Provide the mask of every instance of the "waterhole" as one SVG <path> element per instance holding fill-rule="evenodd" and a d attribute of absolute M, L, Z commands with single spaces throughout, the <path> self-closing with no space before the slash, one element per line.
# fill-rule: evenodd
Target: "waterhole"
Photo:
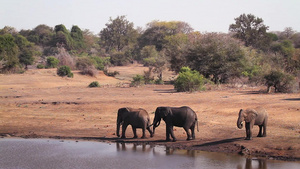
<path fill-rule="evenodd" d="M 82 141 L 57 140 L 49 139 L 17 139 L 5 138 L 0 140 L 0 168 L 9 169 L 63 169 L 92 169 L 97 168 L 101 169 L 126 168 L 130 169 L 157 168 L 169 169 L 179 168 L 192 169 L 196 168 L 211 169 L 279 169 L 286 168 L 295 169 L 300 167 L 300 162 L 287 162 L 254 158 L 248 159 L 238 155 L 232 155 L 221 153 L 206 152 L 194 150 L 188 150 L 172 149 L 162 146 L 153 146 L 142 144 L 141 145 L 120 143 L 109 143 Z"/>

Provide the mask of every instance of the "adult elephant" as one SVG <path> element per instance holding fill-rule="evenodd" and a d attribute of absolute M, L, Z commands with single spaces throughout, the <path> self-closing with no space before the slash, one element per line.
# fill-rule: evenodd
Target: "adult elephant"
<path fill-rule="evenodd" d="M 126 138 L 125 135 L 126 129 L 128 125 L 131 125 L 132 127 L 133 132 L 134 136 L 133 138 L 137 138 L 136 129 L 138 128 L 142 128 L 142 133 L 143 133 L 141 138 L 146 138 L 145 133 L 146 128 L 149 131 L 150 135 L 150 137 L 153 137 L 153 133 L 151 129 L 150 128 L 150 119 L 149 115 L 147 111 L 141 108 L 136 109 L 134 108 L 124 107 L 126 108 L 121 108 L 118 110 L 117 123 L 117 130 L 116 132 L 118 137 L 120 137 L 119 130 L 120 132 L 120 127 L 122 124 L 122 134 L 121 138 Z"/>
<path fill-rule="evenodd" d="M 254 109 L 248 109 L 244 110 L 242 109 L 240 110 L 237 122 L 237 127 L 240 129 L 242 129 L 243 125 L 244 120 L 245 121 L 246 135 L 246 140 L 251 140 L 252 138 L 252 131 L 253 125 L 258 125 L 259 127 L 259 132 L 257 136 L 258 137 L 266 137 L 266 131 L 268 119 L 268 115 L 267 111 L 263 108 L 262 107 L 258 107 Z"/>
<path fill-rule="evenodd" d="M 176 139 L 173 132 L 173 126 L 182 127 L 183 127 L 186 132 L 187 136 L 187 140 L 190 140 L 195 139 L 195 131 L 194 131 L 196 123 L 197 123 L 197 130 L 198 128 L 197 114 L 189 107 L 185 106 L 183 107 L 157 107 L 156 111 L 155 112 L 155 116 L 153 122 L 153 133 L 155 133 L 155 128 L 159 126 L 162 118 L 165 121 L 166 125 L 166 141 L 170 141 L 170 135 L 173 139 L 173 141 L 176 141 Z M 191 133 L 188 131 L 191 130 Z"/>

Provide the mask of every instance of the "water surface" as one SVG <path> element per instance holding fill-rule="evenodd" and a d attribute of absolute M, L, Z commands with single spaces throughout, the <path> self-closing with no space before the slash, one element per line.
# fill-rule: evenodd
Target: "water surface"
<path fill-rule="evenodd" d="M 80 142 L 66 140 L 38 139 L 8 139 L 0 139 L 0 168 L 11 169 L 62 169 L 76 169 L 107 168 L 111 169 L 116 168 L 128 168 L 132 169 L 151 168 L 179 168 L 192 169 L 196 168 L 213 169 L 280 169 L 284 168 L 297 169 L 300 167 L 300 162 L 286 162 L 270 160 L 256 159 L 247 159 L 241 156 L 192 150 L 184 150 L 172 149 L 161 146 L 152 147 L 149 145 L 142 145 L 119 143 L 106 143 L 98 142 L 78 141 Z"/>

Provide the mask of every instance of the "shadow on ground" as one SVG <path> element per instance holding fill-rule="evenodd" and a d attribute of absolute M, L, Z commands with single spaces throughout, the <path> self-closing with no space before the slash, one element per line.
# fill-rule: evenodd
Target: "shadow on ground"
<path fill-rule="evenodd" d="M 245 138 L 243 137 L 237 137 L 239 138 L 234 138 L 221 140 L 217 141 L 210 142 L 198 145 L 194 145 L 193 147 L 200 147 L 213 146 L 226 143 L 230 143 L 235 141 L 242 140 Z"/>

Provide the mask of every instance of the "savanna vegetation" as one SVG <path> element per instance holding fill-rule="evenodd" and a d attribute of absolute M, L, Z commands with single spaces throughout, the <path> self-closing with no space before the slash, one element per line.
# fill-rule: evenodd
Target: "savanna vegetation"
<path fill-rule="evenodd" d="M 269 32 L 269 27 L 263 23 L 263 19 L 250 14 L 243 14 L 233 19 L 233 23 L 229 25 L 229 33 L 208 32 L 202 33 L 194 30 L 188 23 L 181 21 L 153 21 L 147 24 L 145 28 L 135 28 L 133 23 L 127 20 L 125 16 L 119 16 L 115 18 L 110 18 L 105 27 L 96 36 L 88 30 L 83 30 L 75 25 L 69 30 L 62 24 L 52 27 L 41 24 L 30 30 L 22 30 L 18 31 L 12 27 L 6 26 L 0 30 L 0 73 L 21 73 L 27 70 L 29 65 L 39 68 L 58 68 L 59 75 L 72 77 L 71 70 L 77 69 L 83 74 L 93 76 L 100 70 L 107 72 L 107 66 L 122 66 L 136 61 L 150 68 L 145 74 L 134 77 L 134 86 L 146 83 L 163 83 L 163 70 L 168 69 L 180 74 L 173 84 L 178 91 L 187 91 L 202 90 L 204 83 L 211 82 L 215 84 L 231 83 L 235 82 L 267 85 L 269 92 L 273 86 L 276 92 L 289 92 L 293 90 L 295 77 L 299 74 L 300 66 L 300 34 L 288 26 L 283 31 Z M 154 72 L 158 77 L 153 77 Z"/>

